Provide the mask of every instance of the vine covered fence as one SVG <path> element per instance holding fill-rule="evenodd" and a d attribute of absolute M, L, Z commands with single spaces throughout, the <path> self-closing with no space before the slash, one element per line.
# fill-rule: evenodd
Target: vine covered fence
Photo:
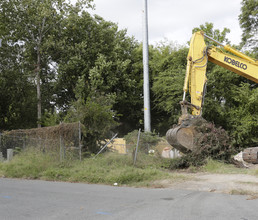
<path fill-rule="evenodd" d="M 67 157 L 67 156 L 71 154 L 81 160 L 81 147 L 82 149 L 81 140 L 81 125 L 79 121 L 75 123 L 62 123 L 58 126 L 38 128 L 7 131 L 0 134 L 0 152 L 2 152 L 3 157 L 6 158 L 7 154 L 7 149 L 12 149 L 16 152 L 31 147 L 38 149 L 44 152 L 59 153 L 61 161 Z"/>

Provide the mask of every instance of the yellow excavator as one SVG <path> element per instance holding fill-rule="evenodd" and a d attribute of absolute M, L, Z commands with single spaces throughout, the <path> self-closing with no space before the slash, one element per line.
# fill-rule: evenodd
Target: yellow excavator
<path fill-rule="evenodd" d="M 206 73 L 206 68 L 209 61 L 223 67 L 248 79 L 258 83 L 258 61 L 246 55 L 227 45 L 223 45 L 205 34 L 202 30 L 193 34 L 190 42 L 190 46 L 187 58 L 187 64 L 185 80 L 183 90 L 183 100 L 180 102 L 182 113 L 177 126 L 168 130 L 166 136 L 167 140 L 169 144 L 183 153 L 191 152 L 195 148 L 194 143 L 194 139 L 196 135 L 196 128 L 198 119 L 201 119 L 207 80 Z M 226 52 L 219 48 L 214 46 L 208 47 L 205 42 L 205 37 L 223 48 Z M 191 97 L 191 102 L 186 102 L 186 94 L 189 87 L 189 93 Z M 188 108 L 191 108 L 191 114 L 188 114 Z"/>

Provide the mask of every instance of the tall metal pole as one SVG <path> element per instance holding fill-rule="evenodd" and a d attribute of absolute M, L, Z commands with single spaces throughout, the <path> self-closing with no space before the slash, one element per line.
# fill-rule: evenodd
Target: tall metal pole
<path fill-rule="evenodd" d="M 146 132 L 150 132 L 151 130 L 151 123 L 150 104 L 150 99 L 149 80 L 149 63 L 148 44 L 148 23 L 147 4 L 147 0 L 142 0 L 144 1 L 143 16 L 143 59 L 144 85 L 144 131 Z"/>

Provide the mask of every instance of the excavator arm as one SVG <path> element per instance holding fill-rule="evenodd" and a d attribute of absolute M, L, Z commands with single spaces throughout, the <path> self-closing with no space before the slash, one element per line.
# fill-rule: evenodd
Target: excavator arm
<path fill-rule="evenodd" d="M 202 111 L 201 110 L 203 101 L 205 85 L 207 80 L 206 75 L 206 69 L 208 60 L 207 47 L 205 43 L 204 38 L 201 32 L 196 32 L 192 37 L 190 42 L 190 46 L 187 58 L 187 66 L 185 80 L 183 90 L 183 99 L 181 103 L 183 115 L 187 113 L 187 107 L 192 107 L 192 115 L 196 116 L 201 115 Z M 186 94 L 188 90 L 188 84 L 189 86 L 189 92 L 191 95 L 191 103 L 186 102 Z"/>
<path fill-rule="evenodd" d="M 207 79 L 206 74 L 206 70 L 208 62 L 209 61 L 225 68 L 246 78 L 258 83 L 258 63 L 257 61 L 227 45 L 223 45 L 205 34 L 205 33 L 201 31 L 193 34 L 190 42 L 190 46 L 187 58 L 187 65 L 184 85 L 183 90 L 183 100 L 180 102 L 182 111 L 182 116 L 180 117 L 178 126 L 167 131 L 167 139 L 168 143 L 182 152 L 186 153 L 193 150 L 194 146 L 195 126 L 190 122 L 202 115 L 202 105 L 203 107 Z M 205 42 L 204 38 L 207 38 L 219 45 L 228 52 L 224 52 L 219 48 L 214 46 L 208 47 Z M 188 91 L 191 97 L 191 101 L 190 103 L 186 101 L 186 95 Z M 192 109 L 191 114 L 188 114 L 188 108 Z"/>

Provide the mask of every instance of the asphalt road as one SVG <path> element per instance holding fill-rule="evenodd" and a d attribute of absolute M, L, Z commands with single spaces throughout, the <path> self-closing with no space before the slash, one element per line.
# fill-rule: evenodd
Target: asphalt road
<path fill-rule="evenodd" d="M 178 220 L 208 220 L 212 219 L 225 220 L 258 220 L 258 200 L 247 200 L 245 196 L 241 196 L 204 192 L 182 190 L 162 189 L 153 189 L 131 188 L 115 186 L 93 185 L 74 183 L 52 182 L 33 180 L 24 180 L 0 178 L 0 220 L 47 219 L 47 220 L 56 219 L 70 219 L 75 220 L 79 219 L 87 220 L 96 219 L 139 220 L 143 219 L 152 220 L 165 220 L 169 219 Z"/>

